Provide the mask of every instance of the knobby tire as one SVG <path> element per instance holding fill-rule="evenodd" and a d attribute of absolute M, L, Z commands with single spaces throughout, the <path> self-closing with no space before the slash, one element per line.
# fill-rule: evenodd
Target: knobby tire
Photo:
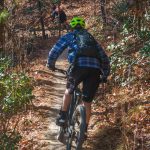
<path fill-rule="evenodd" d="M 86 126 L 86 114 L 85 107 L 81 105 L 78 105 L 78 106 L 74 112 L 72 118 L 72 124 L 74 125 L 78 122 L 76 122 L 77 120 L 75 119 L 79 116 L 78 115 L 80 116 L 80 121 L 79 132 L 77 133 L 77 137 L 75 137 L 74 133 L 71 133 L 69 138 L 68 139 L 67 146 L 67 150 L 71 150 L 72 146 L 72 141 L 76 141 L 76 150 L 81 150 L 84 140 L 84 134 Z M 78 139 L 75 139 L 76 138 Z"/>

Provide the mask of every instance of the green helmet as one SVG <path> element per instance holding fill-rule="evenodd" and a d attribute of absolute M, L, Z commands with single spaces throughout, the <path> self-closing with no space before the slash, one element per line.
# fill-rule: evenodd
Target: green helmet
<path fill-rule="evenodd" d="M 85 28 L 85 22 L 83 18 L 79 17 L 75 17 L 71 20 L 70 25 L 73 29 L 74 28 L 78 25 L 79 25 L 83 28 Z"/>

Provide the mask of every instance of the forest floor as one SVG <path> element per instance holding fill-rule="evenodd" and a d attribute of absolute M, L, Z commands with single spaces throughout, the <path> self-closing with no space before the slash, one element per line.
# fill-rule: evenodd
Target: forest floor
<path fill-rule="evenodd" d="M 30 67 L 30 75 L 34 80 L 34 89 L 33 93 L 35 96 L 31 109 L 26 112 L 22 117 L 19 124 L 19 130 L 22 136 L 22 140 L 20 142 L 19 150 L 65 150 L 65 146 L 59 142 L 58 142 L 56 137 L 58 132 L 58 128 L 55 124 L 55 120 L 60 108 L 62 103 L 62 99 L 65 89 L 66 80 L 63 74 L 56 72 L 52 72 L 45 67 L 49 51 L 58 38 L 56 37 L 52 37 L 46 40 L 42 40 L 38 41 L 40 46 L 36 52 L 36 57 L 28 62 Z M 120 103 L 122 107 L 126 99 L 128 105 L 128 101 L 132 96 L 125 88 L 121 89 L 108 89 L 104 86 L 100 86 L 97 95 L 99 96 L 94 99 L 94 102 L 92 108 L 92 116 L 88 130 L 89 132 L 88 138 L 84 145 L 84 149 L 89 150 L 123 150 L 124 144 L 130 144 L 129 137 L 136 143 L 141 143 L 133 150 L 149 150 L 146 148 L 144 149 L 140 146 L 143 146 L 144 137 L 148 142 L 149 137 L 149 133 L 145 134 L 139 141 L 134 139 L 134 135 L 130 132 L 126 130 L 126 126 L 120 121 L 121 114 L 125 113 L 120 111 L 120 107 L 115 107 Z M 72 6 L 64 5 L 65 10 L 69 19 L 74 15 L 84 15 L 87 19 L 88 25 L 90 26 L 91 21 L 87 18 L 92 17 L 92 15 L 98 10 L 94 10 L 94 4 L 92 1 L 88 1 L 84 4 L 80 3 Z M 58 68 L 62 68 L 63 69 L 67 68 L 68 64 L 64 53 L 58 60 L 57 64 Z M 138 119 L 134 120 L 133 129 L 136 129 L 137 125 Z M 143 112 L 145 117 L 140 116 L 142 120 L 142 118 L 147 118 L 147 111 Z M 111 92 L 108 90 L 112 90 L 110 96 L 109 93 L 106 99 L 105 92 Z M 144 123 L 144 128 L 148 128 L 148 123 Z M 128 121 L 125 120 L 126 125 L 128 125 Z M 137 94 L 138 99 L 141 96 Z M 129 119 L 129 117 L 127 118 L 125 114 L 125 119 Z M 149 108 L 147 106 L 141 108 Z M 135 130 L 135 133 L 138 133 L 137 130 Z M 131 116 L 133 119 L 134 115 Z M 120 99 L 120 102 L 117 100 Z M 144 131 L 139 133 L 146 132 Z M 138 134 L 135 135 L 138 137 Z M 143 129 L 143 123 L 142 126 Z"/>

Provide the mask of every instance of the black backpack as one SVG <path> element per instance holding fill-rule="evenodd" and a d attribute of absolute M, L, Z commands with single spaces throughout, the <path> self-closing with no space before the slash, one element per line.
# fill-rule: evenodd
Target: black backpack
<path fill-rule="evenodd" d="M 67 17 L 64 11 L 62 10 L 60 13 L 60 17 L 59 15 L 60 19 L 60 23 L 64 23 L 67 19 Z"/>
<path fill-rule="evenodd" d="M 86 57 L 91 57 L 100 59 L 99 58 L 99 50 L 97 46 L 97 43 L 93 36 L 85 30 L 81 30 L 83 31 L 79 31 L 78 33 L 75 33 L 75 36 L 78 47 L 79 48 L 77 52 L 77 57 L 85 56 Z"/>
<path fill-rule="evenodd" d="M 59 18 L 60 23 L 64 23 L 67 19 L 67 17 L 64 11 L 62 10 L 61 10 L 59 15 L 57 11 L 56 11 L 52 14 L 54 18 L 60 17 Z"/>

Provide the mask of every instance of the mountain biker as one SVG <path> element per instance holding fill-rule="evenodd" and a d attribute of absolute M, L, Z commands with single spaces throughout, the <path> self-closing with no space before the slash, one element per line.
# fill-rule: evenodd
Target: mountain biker
<path fill-rule="evenodd" d="M 61 23 L 65 23 L 67 21 L 67 17 L 66 14 L 63 9 L 59 6 L 53 6 L 53 9 L 51 14 L 52 20 L 53 21 L 57 18 L 59 17 L 59 22 Z"/>
<path fill-rule="evenodd" d="M 85 28 L 85 22 L 83 18 L 79 17 L 75 17 L 71 20 L 70 24 L 72 31 L 62 36 L 52 48 L 49 53 L 47 64 L 48 68 L 54 71 L 55 69 L 55 63 L 57 59 L 66 48 L 68 49 L 68 60 L 71 65 L 70 66 L 68 70 L 69 74 L 67 81 L 66 88 L 63 98 L 63 102 L 61 110 L 59 115 L 57 119 L 56 120 L 56 125 L 61 126 L 65 125 L 66 124 L 67 118 L 66 112 L 71 100 L 71 95 L 72 95 L 75 88 L 78 84 L 82 82 L 83 83 L 83 87 L 82 91 L 84 96 L 83 97 L 83 103 L 86 109 L 86 132 L 88 131 L 87 130 L 91 114 L 91 104 L 94 96 L 97 90 L 99 85 L 100 76 L 103 72 L 103 81 L 107 82 L 107 78 L 110 72 L 110 64 L 109 59 L 105 52 L 104 51 L 98 43 L 93 37 Z M 89 39 L 85 40 L 87 37 L 92 38 L 88 41 L 93 41 L 93 43 L 87 42 L 87 45 L 84 45 L 84 40 L 87 41 Z M 81 48 L 82 43 L 85 48 Z M 85 49 L 83 50 L 83 55 L 82 53 L 82 49 Z"/>
<path fill-rule="evenodd" d="M 64 10 L 63 11 L 63 7 L 61 7 L 61 1 L 57 0 L 55 0 L 53 3 L 51 15 L 51 21 L 55 22 L 56 23 L 60 23 L 62 26 L 63 27 L 68 31 L 68 29 L 67 16 Z"/>

